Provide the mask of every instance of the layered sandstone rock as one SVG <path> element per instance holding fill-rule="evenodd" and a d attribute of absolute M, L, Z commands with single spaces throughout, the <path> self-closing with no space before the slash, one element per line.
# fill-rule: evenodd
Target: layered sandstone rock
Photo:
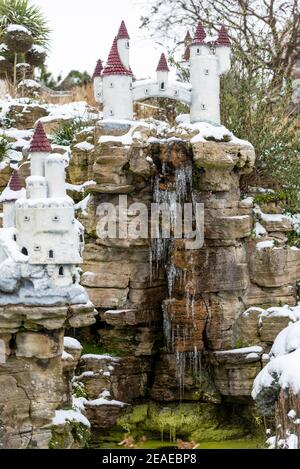
<path fill-rule="evenodd" d="M 79 325 L 90 325 L 94 323 L 94 309 L 90 304 L 70 307 L 36 307 L 14 306 L 0 307 L 0 341 L 5 343 L 6 358 L 0 362 L 0 419 L 1 427 L 5 429 L 0 435 L 0 443 L 2 448 L 48 448 L 52 436 L 51 426 L 55 411 L 64 405 L 71 405 L 71 379 L 74 373 L 77 362 L 70 354 L 63 353 L 63 345 L 64 331 L 66 327 L 73 327 L 74 321 Z"/>

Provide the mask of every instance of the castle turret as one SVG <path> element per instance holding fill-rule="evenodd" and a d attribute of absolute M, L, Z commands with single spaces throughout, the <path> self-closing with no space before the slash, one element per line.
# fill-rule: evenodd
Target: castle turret
<path fill-rule="evenodd" d="M 26 197 L 26 192 L 21 183 L 18 172 L 14 170 L 7 187 L 5 188 L 0 197 L 0 201 L 3 205 L 3 228 L 15 228 L 15 202 L 19 199 Z"/>
<path fill-rule="evenodd" d="M 218 38 L 216 44 L 216 54 L 219 59 L 219 74 L 221 75 L 226 73 L 230 70 L 231 66 L 231 43 L 226 29 L 223 25 L 220 30 Z"/>
<path fill-rule="evenodd" d="M 115 38 L 110 52 L 106 66 L 102 73 L 103 112 L 103 119 L 121 119 L 132 120 L 133 116 L 132 78 L 133 75 L 131 69 L 125 67 L 121 60 L 118 49 L 118 40 Z"/>
<path fill-rule="evenodd" d="M 185 47 L 184 52 L 182 56 L 182 60 L 181 62 L 183 66 L 187 66 L 189 64 L 190 58 L 190 46 L 192 42 L 192 39 L 189 31 L 187 31 L 184 41 L 184 45 Z"/>
<path fill-rule="evenodd" d="M 65 173 L 65 162 L 63 157 L 59 154 L 51 154 L 47 159 L 45 163 L 45 173 L 46 179 L 48 186 L 48 198 L 66 198 Z"/>
<path fill-rule="evenodd" d="M 215 123 L 220 123 L 220 93 L 219 62 L 218 58 L 212 51 L 209 43 L 206 43 L 206 33 L 201 22 L 199 22 L 194 39 L 190 47 L 190 79 L 192 87 L 191 112 L 191 122 L 207 121 Z"/>
<path fill-rule="evenodd" d="M 32 140 L 29 149 L 30 156 L 31 162 L 31 176 L 38 176 L 43 177 L 45 176 L 44 167 L 45 158 L 52 150 L 51 146 L 45 133 L 42 123 L 39 121 L 36 126 Z"/>
<path fill-rule="evenodd" d="M 121 61 L 125 68 L 128 69 L 130 68 L 129 52 L 130 50 L 130 37 L 129 35 L 124 21 L 122 21 L 118 32 L 117 37 L 118 50 Z"/>
<path fill-rule="evenodd" d="M 93 78 L 94 95 L 95 99 L 97 102 L 102 101 L 102 76 L 101 78 L 103 68 L 102 61 L 99 59 L 97 62 L 92 78 Z"/>
<path fill-rule="evenodd" d="M 157 80 L 160 92 L 166 90 L 168 81 L 168 78 L 170 70 L 168 66 L 167 60 L 164 53 L 162 53 L 156 70 L 157 74 Z"/>

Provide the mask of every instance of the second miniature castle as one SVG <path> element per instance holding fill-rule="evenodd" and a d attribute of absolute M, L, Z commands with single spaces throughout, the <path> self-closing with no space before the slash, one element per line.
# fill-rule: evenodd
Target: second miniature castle
<path fill-rule="evenodd" d="M 184 103 L 190 106 L 190 123 L 205 121 L 216 124 L 220 124 L 220 76 L 228 72 L 231 66 L 231 44 L 226 29 L 222 26 L 217 38 L 208 38 L 201 22 L 198 23 L 194 39 L 186 42 L 186 48 L 183 58 L 184 64 L 190 68 L 190 84 L 170 79 L 170 71 L 165 55 L 161 55 L 157 68 L 157 74 L 156 79 L 134 81 L 129 58 L 130 38 L 123 20 L 118 32 L 113 42 L 105 68 L 99 59 L 93 76 L 95 100 L 103 104 L 103 119 L 118 119 L 133 120 L 133 102 L 144 100 L 148 98 L 171 98 Z"/>

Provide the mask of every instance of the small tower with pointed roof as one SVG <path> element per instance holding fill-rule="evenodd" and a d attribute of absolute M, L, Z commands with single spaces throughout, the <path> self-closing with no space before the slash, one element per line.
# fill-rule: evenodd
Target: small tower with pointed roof
<path fill-rule="evenodd" d="M 94 97 L 97 102 L 101 102 L 102 100 L 102 76 L 103 66 L 102 62 L 99 58 L 98 60 L 92 77 L 93 81 Z"/>
<path fill-rule="evenodd" d="M 118 119 L 133 120 L 133 115 L 132 79 L 133 76 L 126 53 L 125 46 L 125 40 L 129 42 L 129 36 L 124 22 L 122 22 L 118 33 L 113 42 L 106 65 L 102 73 L 103 119 Z M 120 56 L 119 49 L 123 51 Z"/>
<path fill-rule="evenodd" d="M 170 71 L 166 57 L 164 53 L 162 53 L 160 57 L 156 71 L 157 73 L 157 79 L 158 87 L 160 92 L 164 92 L 167 88 L 168 80 L 169 73 Z"/>
<path fill-rule="evenodd" d="M 231 66 L 231 42 L 226 29 L 223 25 L 219 32 L 218 38 L 216 44 L 216 54 L 219 59 L 219 74 L 222 75 L 226 73 L 230 70 Z"/>
<path fill-rule="evenodd" d="M 191 122 L 207 121 L 220 124 L 220 76 L 230 69 L 230 42 L 225 29 L 221 29 L 217 42 L 212 43 L 207 37 L 206 32 L 200 20 L 194 38 L 190 47 L 190 81 L 192 86 L 191 107 Z"/>
<path fill-rule="evenodd" d="M 119 53 L 120 58 L 125 68 L 128 69 L 130 68 L 129 51 L 130 53 L 130 36 L 129 36 L 127 28 L 124 21 L 122 20 L 117 36 L 118 51 Z"/>
<path fill-rule="evenodd" d="M 2 193 L 0 197 L 0 201 L 3 205 L 3 228 L 15 228 L 15 203 L 18 199 L 26 197 L 26 191 L 21 182 L 18 172 L 14 170 L 7 186 Z"/>

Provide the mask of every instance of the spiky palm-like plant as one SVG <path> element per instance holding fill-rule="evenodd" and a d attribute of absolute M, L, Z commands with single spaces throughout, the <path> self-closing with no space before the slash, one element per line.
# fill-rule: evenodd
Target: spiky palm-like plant
<path fill-rule="evenodd" d="M 41 45 L 48 48 L 49 42 L 50 30 L 47 24 L 47 21 L 39 7 L 31 4 L 29 0 L 0 0 L 0 32 L 2 33 L 8 25 L 13 24 L 21 25 L 27 28 L 31 33 L 35 44 Z"/>
<path fill-rule="evenodd" d="M 0 0 L 0 42 L 6 42 L 7 48 L 3 58 L 8 61 L 8 67 L 6 71 L 6 77 L 10 75 L 9 69 L 13 66 L 13 82 L 16 87 L 18 55 L 22 54 L 21 61 L 26 59 L 24 52 L 28 52 L 30 45 L 42 46 L 47 51 L 49 44 L 50 29 L 47 24 L 47 21 L 39 7 L 31 4 L 29 0 Z M 8 34 L 6 28 L 10 25 L 20 25 L 28 30 L 27 34 L 21 31 Z M 28 46 L 26 39 L 29 39 L 29 47 Z M 44 60 L 47 53 L 43 53 Z"/>

